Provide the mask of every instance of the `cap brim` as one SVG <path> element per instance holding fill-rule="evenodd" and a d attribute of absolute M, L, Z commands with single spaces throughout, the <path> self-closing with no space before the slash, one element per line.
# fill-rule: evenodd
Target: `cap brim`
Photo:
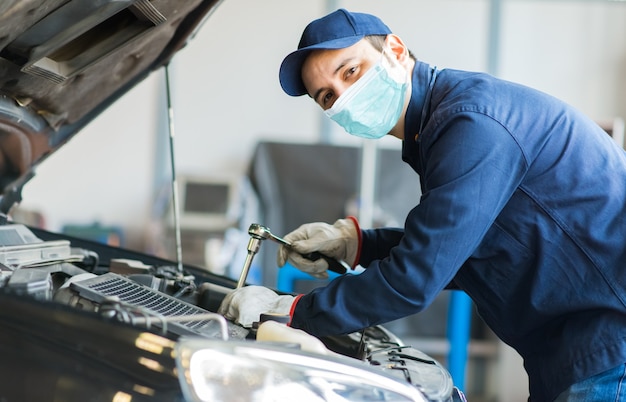
<path fill-rule="evenodd" d="M 300 96 L 308 93 L 302 81 L 301 72 L 303 63 L 310 53 L 315 50 L 333 50 L 346 48 L 353 45 L 365 37 L 362 34 L 356 36 L 344 37 L 320 43 L 299 49 L 287 55 L 281 64 L 279 71 L 279 79 L 281 87 L 289 96 Z"/>

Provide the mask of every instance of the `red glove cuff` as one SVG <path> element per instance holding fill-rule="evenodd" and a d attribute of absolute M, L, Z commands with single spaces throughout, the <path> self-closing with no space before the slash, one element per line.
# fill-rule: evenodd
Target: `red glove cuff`
<path fill-rule="evenodd" d="M 357 235 L 358 241 L 357 254 L 356 252 L 355 260 L 351 265 L 352 268 L 355 268 L 358 264 L 360 260 L 360 256 L 362 244 L 362 234 L 359 223 L 356 217 L 354 216 L 348 216 L 347 219 L 351 219 L 354 224 L 356 228 Z"/>
<path fill-rule="evenodd" d="M 287 324 L 287 326 L 291 326 L 291 323 L 296 306 L 301 297 L 305 295 L 304 294 L 300 294 L 295 297 L 295 298 L 290 309 L 289 316 L 290 316 L 289 321 Z"/>

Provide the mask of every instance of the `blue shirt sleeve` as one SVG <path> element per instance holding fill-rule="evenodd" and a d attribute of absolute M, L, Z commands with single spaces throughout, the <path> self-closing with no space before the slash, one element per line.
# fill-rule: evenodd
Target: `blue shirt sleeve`
<path fill-rule="evenodd" d="M 425 132 L 415 150 L 424 164 L 422 171 L 423 195 L 416 207 L 411 210 L 405 223 L 404 232 L 393 229 L 364 230 L 360 264 L 368 268 L 362 274 L 342 276 L 325 287 L 316 289 L 300 299 L 294 311 L 292 326 L 318 336 L 351 332 L 367 326 L 379 324 L 419 312 L 429 305 L 435 297 L 454 277 L 457 271 L 470 256 L 520 183 L 527 167 L 523 152 L 509 132 L 495 120 L 478 112 L 465 111 L 431 126 L 435 128 Z"/>

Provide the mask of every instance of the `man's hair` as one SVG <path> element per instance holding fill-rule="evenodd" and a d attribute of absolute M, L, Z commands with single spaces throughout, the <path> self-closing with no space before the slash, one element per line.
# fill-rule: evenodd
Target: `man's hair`
<path fill-rule="evenodd" d="M 385 40 L 387 35 L 367 35 L 363 38 L 365 39 L 377 50 L 381 52 L 383 51 L 384 45 Z M 409 48 L 408 53 L 409 51 L 409 57 L 414 60 L 416 60 L 416 58 Z"/>

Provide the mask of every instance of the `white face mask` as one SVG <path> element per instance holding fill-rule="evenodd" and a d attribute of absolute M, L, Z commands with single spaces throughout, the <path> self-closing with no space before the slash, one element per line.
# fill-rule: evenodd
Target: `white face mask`
<path fill-rule="evenodd" d="M 383 137 L 396 125 L 403 110 L 406 91 L 408 86 L 408 73 L 397 62 L 393 66 L 385 56 L 384 51 L 380 61 L 373 66 L 340 96 L 331 108 L 326 110 L 325 114 L 344 128 L 348 133 L 362 138 L 375 139 Z"/>

